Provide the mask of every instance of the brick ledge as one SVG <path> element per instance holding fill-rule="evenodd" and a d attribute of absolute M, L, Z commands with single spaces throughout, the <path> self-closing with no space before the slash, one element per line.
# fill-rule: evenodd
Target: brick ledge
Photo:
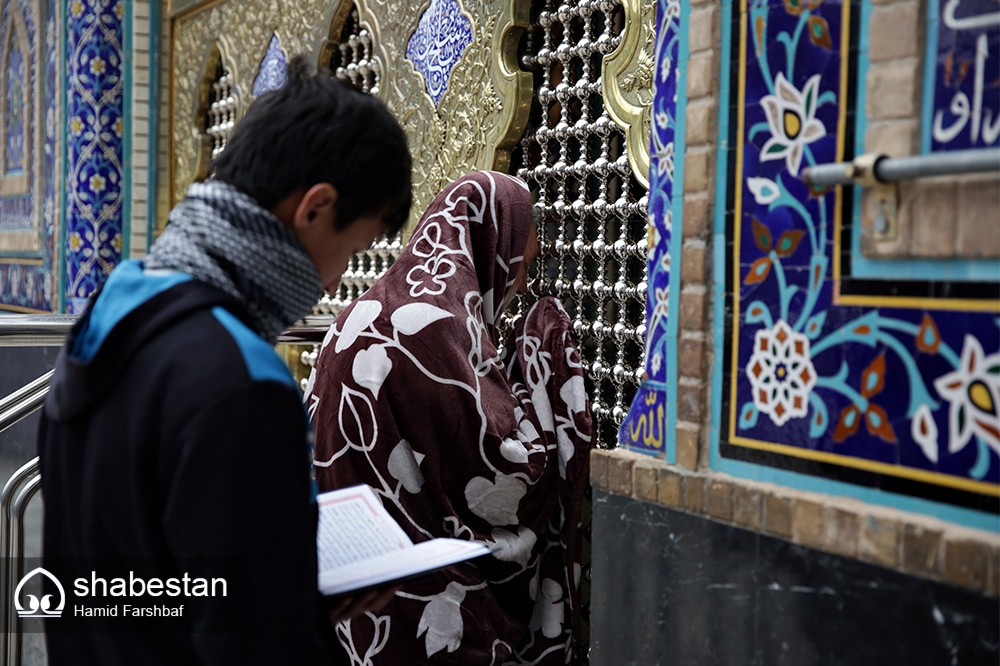
<path fill-rule="evenodd" d="M 1000 534 L 959 526 L 919 514 L 867 504 L 859 500 L 788 488 L 734 477 L 721 473 L 692 472 L 650 457 L 621 449 L 597 450 L 591 452 L 591 484 L 596 489 L 651 502 L 784 539 L 833 554 L 849 557 L 924 578 L 944 582 L 994 597 L 1000 597 Z"/>

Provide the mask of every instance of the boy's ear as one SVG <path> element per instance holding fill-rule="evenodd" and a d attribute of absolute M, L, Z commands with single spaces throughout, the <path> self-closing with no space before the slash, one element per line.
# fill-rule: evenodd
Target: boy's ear
<path fill-rule="evenodd" d="M 295 229 L 304 230 L 318 221 L 323 221 L 333 227 L 335 220 L 335 208 L 338 192 L 330 183 L 318 183 L 307 190 L 298 205 L 293 216 L 293 225 Z"/>

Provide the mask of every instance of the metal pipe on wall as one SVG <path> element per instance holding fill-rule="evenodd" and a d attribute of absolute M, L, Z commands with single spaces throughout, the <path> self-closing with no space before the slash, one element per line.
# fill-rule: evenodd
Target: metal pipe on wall
<path fill-rule="evenodd" d="M 1000 172 L 1000 149 L 974 149 L 895 158 L 879 155 L 861 155 L 853 161 L 818 165 L 805 169 L 802 174 L 802 181 L 814 187 L 825 187 L 855 183 L 866 185 L 871 183 L 861 181 L 870 168 L 875 181 L 886 183 L 925 177 L 971 173 Z"/>

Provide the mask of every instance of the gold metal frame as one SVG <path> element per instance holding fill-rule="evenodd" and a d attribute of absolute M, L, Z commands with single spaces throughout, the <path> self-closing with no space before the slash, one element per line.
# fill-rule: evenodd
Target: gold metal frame
<path fill-rule="evenodd" d="M 604 57 L 602 64 L 602 90 L 605 106 L 613 120 L 625 131 L 629 162 L 636 179 L 648 189 L 649 175 L 651 128 L 650 124 L 655 70 L 655 19 L 656 3 L 642 0 L 623 0 L 622 4 L 625 14 L 625 24 L 621 42 L 615 51 Z"/>
<path fill-rule="evenodd" d="M 520 70 L 517 60 L 518 41 L 529 24 L 530 0 L 486 0 L 478 9 L 478 15 L 471 15 L 460 1 L 461 13 L 470 21 L 473 40 L 452 70 L 447 89 L 437 107 L 426 91 L 423 77 L 406 57 L 406 46 L 431 0 L 416 3 L 409 15 L 414 17 L 412 21 L 380 24 L 377 17 L 398 15 L 400 8 L 391 0 L 358 0 L 363 20 L 375 30 L 379 53 L 384 59 L 380 95 L 407 131 L 414 160 L 414 201 L 410 224 L 415 224 L 423 210 L 448 183 L 470 171 L 482 169 L 509 170 L 510 154 L 526 127 L 532 92 L 531 74 Z"/>
<path fill-rule="evenodd" d="M 379 48 L 380 42 L 378 35 L 377 19 L 367 16 L 363 0 L 356 2 L 349 0 L 342 0 L 336 8 L 329 22 L 329 29 L 326 39 L 320 47 L 317 58 L 317 64 L 318 68 L 324 68 L 331 58 L 340 43 L 343 29 L 353 6 L 358 6 L 359 22 L 371 32 L 373 39 L 373 46 L 380 65 L 381 76 L 385 77 L 386 54 Z M 378 97 L 384 101 L 385 96 L 384 91 L 386 86 L 380 86 L 380 91 Z"/>
<path fill-rule="evenodd" d="M 492 169 L 505 172 L 509 171 L 511 153 L 525 131 L 532 101 L 532 78 L 529 73 L 521 70 L 517 58 L 519 41 L 530 21 L 530 3 L 516 0 L 510 0 L 506 9 L 508 21 L 500 27 L 492 47 L 492 65 L 491 74 L 495 86 L 510 93 L 505 98 L 501 120 L 487 135 L 488 145 L 492 146 L 493 154 Z"/>

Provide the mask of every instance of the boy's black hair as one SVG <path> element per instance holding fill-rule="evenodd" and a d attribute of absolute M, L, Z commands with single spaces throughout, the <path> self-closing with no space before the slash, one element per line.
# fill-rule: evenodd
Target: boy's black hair
<path fill-rule="evenodd" d="M 387 108 L 377 99 L 348 86 L 325 73 L 311 74 L 305 58 L 299 54 L 288 64 L 288 82 L 280 88 L 263 94 L 250 105 L 244 117 L 237 123 L 224 151 L 214 160 L 215 177 L 238 188 L 255 199 L 262 208 L 270 209 L 291 193 L 322 183 L 329 183 L 337 189 L 335 228 L 342 231 L 361 216 L 383 214 L 390 235 L 398 232 L 408 219 L 411 202 L 411 160 L 405 132 Z"/>

